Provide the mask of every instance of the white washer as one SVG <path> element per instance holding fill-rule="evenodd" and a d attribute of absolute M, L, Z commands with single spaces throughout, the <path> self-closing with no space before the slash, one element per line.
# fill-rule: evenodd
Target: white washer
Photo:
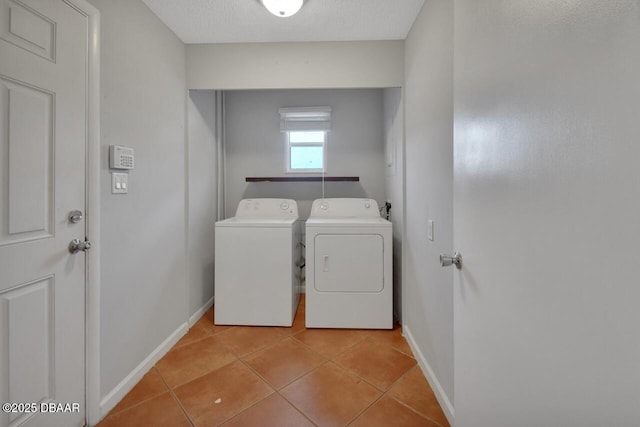
<path fill-rule="evenodd" d="M 298 266 L 301 249 L 301 230 L 296 201 L 288 199 L 245 199 L 239 203 L 235 217 L 216 222 L 215 227 L 215 292 L 214 323 L 226 325 L 279 326 L 292 326 L 299 299 L 300 270 Z"/>
<path fill-rule="evenodd" d="M 392 245 L 392 223 L 380 217 L 377 201 L 369 199 L 320 199 L 313 202 L 311 214 L 306 223 L 306 326 L 310 328 L 352 328 L 391 329 L 393 324 Z"/>

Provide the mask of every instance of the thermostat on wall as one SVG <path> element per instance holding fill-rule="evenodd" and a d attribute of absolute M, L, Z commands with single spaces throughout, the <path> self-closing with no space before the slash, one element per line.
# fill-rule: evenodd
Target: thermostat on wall
<path fill-rule="evenodd" d="M 110 145 L 109 149 L 110 159 L 110 169 L 134 169 L 134 151 L 132 148 L 116 145 Z"/>

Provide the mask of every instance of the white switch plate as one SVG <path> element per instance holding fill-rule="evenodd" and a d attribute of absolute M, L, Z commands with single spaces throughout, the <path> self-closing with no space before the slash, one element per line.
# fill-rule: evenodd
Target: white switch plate
<path fill-rule="evenodd" d="M 112 173 L 112 194 L 124 194 L 128 193 L 128 174 L 124 173 Z"/>
<path fill-rule="evenodd" d="M 434 241 L 434 221 L 432 220 L 428 220 L 427 235 L 428 233 L 428 240 L 433 241 Z"/>

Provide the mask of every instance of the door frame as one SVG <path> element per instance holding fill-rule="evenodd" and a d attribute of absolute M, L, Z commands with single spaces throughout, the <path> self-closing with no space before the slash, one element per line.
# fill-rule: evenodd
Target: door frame
<path fill-rule="evenodd" d="M 91 250 L 87 252 L 85 270 L 85 421 L 87 425 L 96 425 L 100 419 L 100 225 L 100 154 L 101 150 L 100 127 L 100 11 L 86 0 L 62 0 L 87 18 L 87 86 L 86 145 L 85 188 L 86 194 L 85 219 L 85 234 L 92 244 Z"/>

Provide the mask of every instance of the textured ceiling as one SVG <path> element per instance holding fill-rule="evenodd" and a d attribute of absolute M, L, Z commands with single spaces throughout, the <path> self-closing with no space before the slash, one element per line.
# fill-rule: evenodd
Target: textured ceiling
<path fill-rule="evenodd" d="M 338 41 L 377 40 L 404 40 L 425 0 L 306 0 L 301 10 L 294 17 L 282 18 L 271 15 L 262 5 L 259 0 L 142 0 L 184 43 L 229 43 L 252 42 Z"/>

